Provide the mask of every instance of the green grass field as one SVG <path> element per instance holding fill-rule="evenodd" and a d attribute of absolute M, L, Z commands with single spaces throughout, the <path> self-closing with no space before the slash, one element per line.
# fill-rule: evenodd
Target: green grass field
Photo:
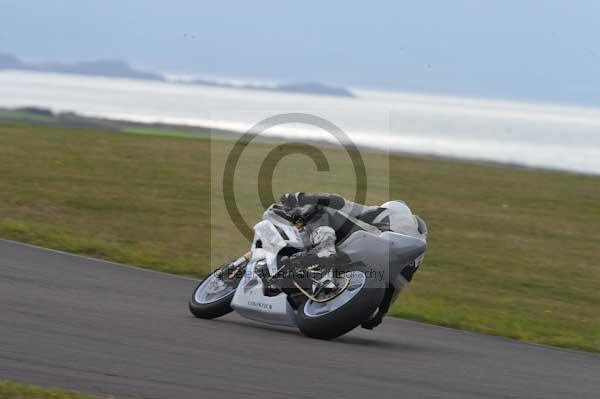
<path fill-rule="evenodd" d="M 97 397 L 89 395 L 72 392 L 69 392 L 53 388 L 43 388 L 35 386 L 19 384 L 9 381 L 0 381 L 0 399 L 97 399 Z"/>
<path fill-rule="evenodd" d="M 380 203 L 390 198 L 403 199 L 428 222 L 430 231 L 429 250 L 424 265 L 393 309 L 391 315 L 536 342 L 600 352 L 600 245 L 600 178 L 403 156 L 386 157 L 376 153 L 365 153 L 370 176 L 368 193 L 370 203 Z M 134 134 L 9 124 L 0 125 L 0 236 L 12 239 L 174 273 L 201 276 L 217 263 L 242 253 L 249 244 L 235 232 L 222 207 L 221 176 L 215 169 L 223 163 L 233 143 L 229 140 L 209 140 L 200 136 L 192 138 Z M 326 150 L 334 177 L 311 177 L 317 173 L 311 161 L 295 155 L 282 160 L 274 174 L 274 191 L 332 191 L 353 198 L 353 177 L 342 167 L 345 155 L 332 149 Z M 264 143 L 248 148 L 235 191 L 242 212 L 248 222 L 258 221 L 261 211 L 256 194 L 256 169 L 264 154 Z"/>

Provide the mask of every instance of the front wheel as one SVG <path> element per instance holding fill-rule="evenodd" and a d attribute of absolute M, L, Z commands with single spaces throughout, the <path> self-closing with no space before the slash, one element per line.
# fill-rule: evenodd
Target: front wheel
<path fill-rule="evenodd" d="M 240 278 L 229 279 L 221 276 L 223 272 L 227 273 L 227 265 L 216 270 L 201 281 L 195 290 L 189 302 L 189 308 L 192 314 L 198 318 L 209 319 L 220 317 L 233 311 L 231 306 L 231 302 L 238 284 L 239 284 Z"/>
<path fill-rule="evenodd" d="M 379 280 L 374 272 L 361 265 L 354 265 L 347 270 L 339 272 L 340 277 L 349 279 L 347 286 L 341 294 L 326 302 L 318 302 L 308 299 L 298 307 L 296 314 L 296 323 L 301 332 L 305 335 L 314 338 L 327 340 L 336 338 L 350 331 L 369 319 L 375 313 L 383 298 L 384 292 L 384 282 Z"/>

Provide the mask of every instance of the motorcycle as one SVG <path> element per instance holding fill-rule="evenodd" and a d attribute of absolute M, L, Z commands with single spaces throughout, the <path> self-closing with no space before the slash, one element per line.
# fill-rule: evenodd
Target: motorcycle
<path fill-rule="evenodd" d="M 264 213 L 261 221 L 254 226 L 254 237 L 250 251 L 243 256 L 216 269 L 199 283 L 189 302 L 190 313 L 199 318 L 213 319 L 235 311 L 244 317 L 265 323 L 297 327 L 306 336 L 321 339 L 334 339 L 360 326 L 369 330 L 380 324 L 384 316 L 421 265 L 427 248 L 427 226 L 421 218 L 413 214 L 403 201 L 389 201 L 375 208 L 351 203 L 334 194 L 302 194 L 287 197 L 287 204 L 273 204 Z M 309 232 L 324 225 L 334 230 L 333 253 L 317 254 Z"/>

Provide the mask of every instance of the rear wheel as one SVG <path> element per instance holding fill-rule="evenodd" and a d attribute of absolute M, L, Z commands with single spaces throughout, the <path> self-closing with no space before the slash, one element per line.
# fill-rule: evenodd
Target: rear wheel
<path fill-rule="evenodd" d="M 345 290 L 326 302 L 319 302 L 312 299 L 306 299 L 298 308 L 296 314 L 296 324 L 303 334 L 310 337 L 320 339 L 332 339 L 340 336 L 350 331 L 369 319 L 376 311 L 383 298 L 385 290 L 383 281 L 379 281 L 372 271 L 361 265 L 353 265 L 338 271 L 338 276 L 342 279 L 347 279 Z"/>
<path fill-rule="evenodd" d="M 228 264 L 214 271 L 199 283 L 192 296 L 189 302 L 189 308 L 192 314 L 198 318 L 209 319 L 220 317 L 233 311 L 231 307 L 231 302 L 240 279 L 239 277 L 234 277 L 230 279 L 226 276 Z"/>

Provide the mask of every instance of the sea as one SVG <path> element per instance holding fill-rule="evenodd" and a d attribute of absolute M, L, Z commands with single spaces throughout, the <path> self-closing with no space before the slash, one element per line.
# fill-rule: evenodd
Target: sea
<path fill-rule="evenodd" d="M 243 133 L 266 119 L 275 117 L 277 123 L 260 134 L 296 139 L 308 138 L 336 142 L 331 125 L 344 132 L 356 146 L 388 151 L 489 162 L 596 175 L 600 174 L 600 108 L 449 96 L 352 88 L 355 97 L 297 94 L 235 88 L 230 88 L 113 78 L 5 70 L 0 72 L 0 107 L 38 106 L 58 112 L 74 112 L 81 115 L 139 122 L 178 124 L 228 130 Z M 298 113 L 309 114 L 310 118 L 298 119 Z"/>

